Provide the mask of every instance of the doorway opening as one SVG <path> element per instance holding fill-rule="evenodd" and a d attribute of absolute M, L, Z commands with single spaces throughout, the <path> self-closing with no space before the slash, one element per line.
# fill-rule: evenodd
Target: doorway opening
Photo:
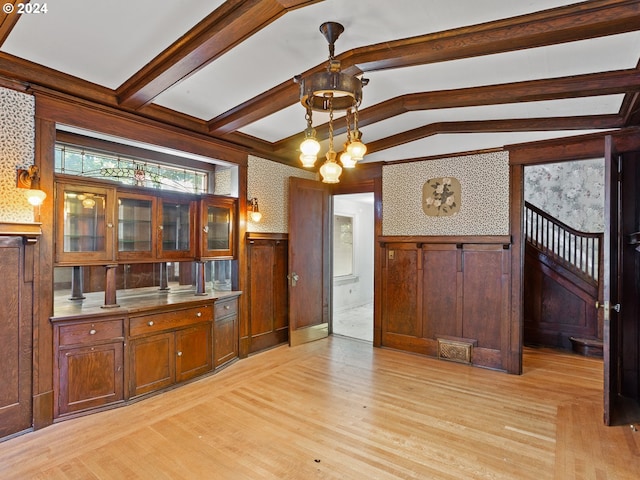
<path fill-rule="evenodd" d="M 366 193 L 335 195 L 333 199 L 333 224 L 332 249 L 333 253 L 332 304 L 332 333 L 335 334 L 372 342 L 373 338 L 374 254 L 374 193 Z"/>
<path fill-rule="evenodd" d="M 523 339 L 525 345 L 557 348 L 602 357 L 603 330 L 595 305 L 599 295 L 599 273 L 604 225 L 604 157 L 526 166 L 524 170 L 524 230 L 525 248 L 524 271 L 524 324 Z"/>

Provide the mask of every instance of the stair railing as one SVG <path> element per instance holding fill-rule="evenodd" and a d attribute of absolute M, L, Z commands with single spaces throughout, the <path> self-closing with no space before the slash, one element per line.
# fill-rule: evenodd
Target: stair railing
<path fill-rule="evenodd" d="M 525 202 L 525 235 L 528 243 L 557 263 L 572 271 L 588 282 L 598 285 L 599 269 L 601 258 L 602 233 L 593 233 L 581 232 L 570 227 L 532 204 Z"/>

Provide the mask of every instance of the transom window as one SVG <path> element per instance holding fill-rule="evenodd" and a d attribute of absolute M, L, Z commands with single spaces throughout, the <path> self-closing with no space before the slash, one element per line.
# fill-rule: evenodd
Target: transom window
<path fill-rule="evenodd" d="M 55 148 L 55 172 L 57 173 L 87 177 L 113 180 L 126 185 L 131 185 L 161 190 L 166 190 L 193 193 L 207 193 L 208 173 L 201 170 L 158 163 L 147 160 L 135 158 L 82 148 L 57 142 Z"/>

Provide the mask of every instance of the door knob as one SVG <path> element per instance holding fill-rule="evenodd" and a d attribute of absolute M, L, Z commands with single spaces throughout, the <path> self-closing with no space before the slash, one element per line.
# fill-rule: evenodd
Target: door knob
<path fill-rule="evenodd" d="M 604 302 L 596 301 L 595 306 L 597 308 L 610 309 L 616 311 L 618 314 L 621 310 L 621 306 L 619 303 L 615 304 L 612 306 L 610 306 L 610 302 L 606 301 Z"/>
<path fill-rule="evenodd" d="M 290 281 L 291 282 L 291 286 L 296 286 L 297 281 L 299 280 L 299 276 L 294 272 L 290 273 L 292 274 L 287 275 L 287 277 Z"/>

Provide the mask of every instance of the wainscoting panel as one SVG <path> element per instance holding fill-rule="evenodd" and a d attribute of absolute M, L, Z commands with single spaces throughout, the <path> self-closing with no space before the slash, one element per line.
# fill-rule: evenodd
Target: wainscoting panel
<path fill-rule="evenodd" d="M 383 242 L 382 317 L 382 346 L 443 358 L 440 354 L 442 343 L 471 345 L 469 364 L 501 370 L 508 369 L 505 362 L 508 352 L 510 301 L 510 251 L 508 238 L 498 237 L 409 237 L 396 242 Z"/>

